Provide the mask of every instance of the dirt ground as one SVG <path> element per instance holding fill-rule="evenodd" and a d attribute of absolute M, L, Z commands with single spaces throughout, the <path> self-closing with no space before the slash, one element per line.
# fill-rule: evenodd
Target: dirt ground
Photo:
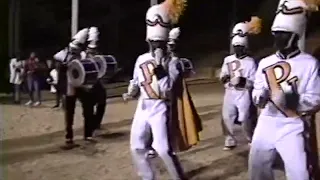
<path fill-rule="evenodd" d="M 74 126 L 76 130 L 76 143 L 81 146 L 71 150 L 61 150 L 60 147 L 64 141 L 64 123 L 62 110 L 54 110 L 50 108 L 54 102 L 49 100 L 45 101 L 41 107 L 35 108 L 31 108 L 21 105 L 2 104 L 0 109 L 3 116 L 1 127 L 1 151 L 4 180 L 129 180 L 134 180 L 138 179 L 133 167 L 129 151 L 129 139 L 130 127 L 135 107 L 136 102 L 132 101 L 126 104 L 123 103 L 120 98 L 110 98 L 108 102 L 103 128 L 97 138 L 98 144 L 87 144 L 82 141 L 82 127 L 83 123 L 79 103 L 76 112 L 76 120 Z M 247 179 L 247 161 L 248 147 L 243 137 L 242 133 L 238 130 L 240 146 L 234 150 L 229 152 L 222 151 L 224 141 L 220 125 L 220 114 L 223 92 L 221 85 L 210 83 L 190 85 L 194 101 L 203 121 L 204 129 L 201 135 L 201 143 L 190 150 L 179 155 L 184 168 L 190 179 L 211 180 L 243 180 Z M 160 160 L 156 158 L 153 160 L 157 167 L 158 171 L 158 179 L 165 180 L 169 180 L 168 175 Z M 123 89 L 113 90 L 120 95 Z M 283 173 L 277 172 L 278 176 L 283 178 Z"/>

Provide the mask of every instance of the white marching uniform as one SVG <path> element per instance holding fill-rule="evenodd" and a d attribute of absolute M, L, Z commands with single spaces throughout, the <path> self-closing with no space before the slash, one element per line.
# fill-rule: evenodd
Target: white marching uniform
<path fill-rule="evenodd" d="M 249 160 L 253 169 L 249 169 L 251 173 L 250 179 L 255 180 L 273 179 L 273 175 L 271 167 L 277 151 L 280 155 L 285 165 L 286 175 L 288 180 L 308 180 L 308 174 L 305 147 L 302 133 L 304 132 L 304 123 L 297 113 L 282 106 L 277 98 L 278 93 L 289 92 L 295 89 L 299 95 L 298 110 L 300 112 L 308 111 L 320 104 L 320 89 L 319 66 L 317 60 L 310 55 L 302 53 L 291 58 L 285 60 L 274 54 L 260 61 L 256 76 L 253 93 L 253 98 L 256 104 L 258 104 L 259 97 L 262 97 L 266 89 L 270 90 L 271 99 L 261 111 L 253 137 Z"/>
<path fill-rule="evenodd" d="M 129 96 L 133 97 L 140 93 L 138 102 L 131 129 L 130 144 L 133 159 L 138 171 L 138 175 L 144 180 L 155 180 L 155 174 L 146 153 L 150 147 L 149 142 L 151 141 L 150 132 L 153 138 L 152 147 L 162 159 L 166 166 L 171 178 L 175 180 L 184 179 L 181 167 L 179 161 L 172 151 L 169 138 L 167 122 L 170 111 L 168 101 L 171 95 L 173 85 L 180 73 L 175 63 L 168 62 L 169 58 L 164 55 L 165 51 L 164 47 L 153 47 L 153 42 L 160 42 L 167 43 L 169 39 L 169 32 L 173 24 L 177 22 L 185 7 L 185 1 L 181 0 L 165 0 L 164 2 L 152 6 L 147 10 L 145 19 L 146 25 L 146 40 L 149 44 L 150 52 L 144 54 L 138 57 L 135 65 L 133 78 L 130 82 L 127 93 L 123 95 L 124 100 Z M 157 77 L 153 70 L 166 71 L 164 72 L 158 72 L 161 77 Z M 163 67 L 161 68 L 154 69 L 157 67 Z"/>
<path fill-rule="evenodd" d="M 297 48 L 298 44 L 296 37 L 301 37 L 304 32 L 307 21 L 307 14 L 306 5 L 303 1 L 298 0 L 280 1 L 280 3 L 271 30 L 276 33 L 288 32 L 291 36 L 287 41 L 286 50 L 290 48 L 297 49 L 285 55 L 278 52 L 261 60 L 256 73 L 252 97 L 255 104 L 262 108 L 258 120 L 253 137 L 249 157 L 249 180 L 273 180 L 272 164 L 278 151 L 284 163 L 287 180 L 309 180 L 310 176 L 308 170 L 306 148 L 304 140 L 305 126 L 304 118 L 299 116 L 305 112 L 316 111 L 320 103 L 320 86 L 319 67 L 318 60 L 306 53 L 302 52 Z"/>
<path fill-rule="evenodd" d="M 225 58 L 223 65 L 221 70 L 220 79 L 228 75 L 232 81 L 233 78 L 241 77 L 246 78 L 246 83 L 243 88 L 237 88 L 230 82 L 225 83 L 225 93 L 224 97 L 222 114 L 224 123 L 224 127 L 227 132 L 227 134 L 225 142 L 225 146 L 236 146 L 236 140 L 234 137 L 234 129 L 233 131 L 234 122 L 237 120 L 245 125 L 245 123 L 250 123 L 249 120 L 250 111 L 251 103 L 251 95 L 256 68 L 256 64 L 253 58 L 247 56 L 241 59 L 238 58 L 234 55 L 230 55 Z M 249 141 L 250 141 L 250 132 L 245 132 Z"/>
<path fill-rule="evenodd" d="M 130 82 L 128 91 L 129 95 L 134 96 L 140 91 L 140 96 L 138 102 L 131 129 L 130 144 L 131 149 L 134 161 L 137 167 L 139 175 L 145 180 L 149 180 L 154 179 L 154 173 L 151 167 L 150 161 L 145 154 L 149 150 L 148 143 L 150 140 L 150 132 L 152 133 L 153 141 L 152 146 L 164 162 L 172 178 L 179 179 L 181 173 L 180 164 L 176 161 L 176 157 L 172 154 L 168 134 L 168 129 L 167 125 L 169 112 L 168 103 L 172 86 L 175 80 L 178 76 L 180 72 L 176 67 L 174 63 L 169 63 L 169 74 L 158 81 L 152 71 L 156 63 L 150 52 L 139 56 L 135 65 L 133 78 Z"/>
<path fill-rule="evenodd" d="M 57 90 L 56 89 L 54 86 L 57 85 L 58 81 L 58 73 L 56 69 L 52 69 L 50 72 L 50 77 L 52 78 L 52 82 L 50 82 L 51 86 L 50 84 L 50 92 L 52 93 L 56 93 Z M 48 78 L 47 81 L 49 82 Z"/>

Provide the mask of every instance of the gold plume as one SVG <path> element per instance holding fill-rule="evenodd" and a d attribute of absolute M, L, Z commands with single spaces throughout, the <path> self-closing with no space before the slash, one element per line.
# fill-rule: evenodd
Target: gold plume
<path fill-rule="evenodd" d="M 181 15 L 182 15 L 185 10 L 185 9 L 187 5 L 187 0 L 166 0 L 164 3 L 168 11 L 171 21 L 173 24 L 177 24 Z"/>
<path fill-rule="evenodd" d="M 251 34 L 259 34 L 261 32 L 262 26 L 262 21 L 259 17 L 255 16 L 252 16 L 251 19 L 250 23 L 249 21 L 248 24 L 249 28 L 248 33 Z"/>
<path fill-rule="evenodd" d="M 311 12 L 314 12 L 319 11 L 320 0 L 302 0 L 306 3 L 307 7 L 307 10 Z"/>

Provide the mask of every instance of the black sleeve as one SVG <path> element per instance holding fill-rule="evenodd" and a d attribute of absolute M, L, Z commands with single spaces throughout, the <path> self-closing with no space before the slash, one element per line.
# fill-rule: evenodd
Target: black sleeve
<path fill-rule="evenodd" d="M 158 80 L 159 80 L 168 75 L 168 73 L 167 73 L 162 65 L 158 65 L 154 70 L 154 72 Z"/>
<path fill-rule="evenodd" d="M 240 77 L 240 80 L 238 85 L 237 86 L 237 87 L 242 88 L 244 88 L 246 84 L 247 80 L 246 78 L 242 77 Z"/>
<path fill-rule="evenodd" d="M 230 81 L 230 77 L 231 76 L 227 75 L 221 78 L 221 82 L 224 84 Z"/>

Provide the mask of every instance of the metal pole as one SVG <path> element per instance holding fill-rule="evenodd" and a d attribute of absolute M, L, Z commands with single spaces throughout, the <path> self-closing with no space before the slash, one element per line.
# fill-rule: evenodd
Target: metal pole
<path fill-rule="evenodd" d="M 150 6 L 152 6 L 158 4 L 158 0 L 150 0 Z"/>
<path fill-rule="evenodd" d="M 230 29 L 229 42 L 230 42 L 229 47 L 229 53 L 232 54 L 234 53 L 234 51 L 231 41 L 232 31 L 234 26 L 236 22 L 235 22 L 237 18 L 236 11 L 236 0 L 232 0 L 232 4 L 231 17 L 231 25 Z"/>
<path fill-rule="evenodd" d="M 20 52 L 20 7 L 21 9 L 20 4 L 21 3 L 20 0 L 16 0 L 15 8 L 15 12 L 14 25 L 15 23 L 14 30 L 14 56 L 18 56 L 18 55 Z"/>
<path fill-rule="evenodd" d="M 78 29 L 78 14 L 79 4 L 79 0 L 72 0 L 72 15 L 71 30 L 71 37 L 72 37 L 77 33 Z"/>
<path fill-rule="evenodd" d="M 9 57 L 14 56 L 14 32 L 13 34 L 14 30 L 14 19 L 15 5 L 15 1 L 17 0 L 11 0 L 9 5 L 9 28 L 8 35 L 9 39 L 8 37 L 9 43 Z"/>

